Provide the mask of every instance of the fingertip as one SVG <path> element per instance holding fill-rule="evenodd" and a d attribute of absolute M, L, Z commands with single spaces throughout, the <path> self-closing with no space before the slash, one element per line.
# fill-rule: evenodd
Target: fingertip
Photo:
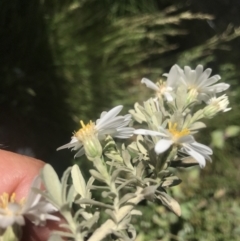
<path fill-rule="evenodd" d="M 24 197 L 28 194 L 32 181 L 39 173 L 44 164 L 45 163 L 41 161 L 34 158 L 29 157 L 10 152 L 4 150 L 0 150 L 0 174 L 1 178 L 0 193 L 6 192 L 10 193 L 15 192 L 17 199 Z"/>

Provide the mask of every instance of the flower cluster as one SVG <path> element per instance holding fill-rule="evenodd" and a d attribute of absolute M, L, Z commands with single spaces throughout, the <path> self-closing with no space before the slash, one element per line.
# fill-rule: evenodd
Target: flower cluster
<path fill-rule="evenodd" d="M 66 223 L 59 225 L 66 231 L 55 231 L 51 240 L 61 240 L 96 241 L 104 240 L 107 236 L 116 238 L 120 240 L 136 240 L 136 231 L 131 224 L 131 215 L 142 215 L 135 207 L 143 200 L 154 201 L 159 201 L 177 215 L 181 215 L 180 205 L 166 192 L 167 188 L 178 185 L 181 181 L 172 170 L 172 168 L 193 166 L 198 164 L 202 169 L 206 164 L 206 160 L 211 161 L 212 149 L 206 145 L 200 143 L 195 140 L 195 135 L 200 129 L 205 127 L 204 118 L 210 119 L 221 112 L 230 111 L 227 94 L 220 94 L 230 87 L 225 83 L 217 83 L 220 78 L 219 74 L 211 77 L 211 69 L 203 70 L 203 66 L 199 65 L 193 70 L 187 66 L 182 69 L 178 65 L 174 65 L 165 75 L 167 81 L 161 80 L 155 84 L 144 77 L 141 82 L 155 91 L 155 96 L 147 100 L 141 105 L 136 103 L 133 110 L 128 111 L 131 114 L 119 115 L 124 106 L 117 106 L 108 111 L 102 112 L 99 119 L 85 123 L 80 121 L 81 128 L 73 134 L 70 142 L 58 148 L 57 150 L 68 148 L 76 151 L 75 157 L 79 157 L 85 154 L 88 160 L 92 161 L 89 180 L 85 181 L 83 173 L 77 164 L 67 169 L 60 180 L 52 167 L 47 164 L 43 169 L 41 175 L 46 190 L 37 193 L 33 191 L 26 200 L 16 201 L 14 195 L 3 194 L 0 198 L 0 227 L 5 229 L 13 224 L 23 225 L 25 217 L 37 224 L 43 224 L 47 219 L 56 220 L 59 219 L 49 213 L 56 210 L 43 197 L 56 207 L 64 219 Z M 118 145 L 114 139 L 126 139 L 131 137 L 135 134 L 129 145 Z M 144 125 L 144 128 L 134 129 L 132 118 L 137 122 Z M 40 182 L 38 177 L 33 184 L 34 188 L 40 189 Z M 103 196 L 104 201 L 97 197 Z"/>
<path fill-rule="evenodd" d="M 95 123 L 91 121 L 86 125 L 81 121 L 82 128 L 75 132 L 70 142 L 56 149 L 72 148 L 72 150 L 78 150 L 74 157 L 78 157 L 86 153 L 88 157 L 101 156 L 102 148 L 100 141 L 104 139 L 108 134 L 114 137 L 123 139 L 131 137 L 133 133 L 136 134 L 155 136 L 158 140 L 155 139 L 155 152 L 158 154 L 165 152 L 171 146 L 175 146 L 179 147 L 179 151 L 191 156 L 198 162 L 201 167 L 205 166 L 206 160 L 211 160 L 210 156 L 213 151 L 208 147 L 195 141 L 193 135 L 197 130 L 196 125 L 201 118 L 212 118 L 219 112 L 225 112 L 230 110 L 228 98 L 225 94 L 219 97 L 216 95 L 229 88 L 229 84 L 223 83 L 215 84 L 220 78 L 219 74 L 210 77 L 212 70 L 210 69 L 203 70 L 203 65 L 198 65 L 195 70 L 187 66 L 182 69 L 176 64 L 171 68 L 169 73 L 164 74 L 166 81 L 161 80 L 156 84 L 144 77 L 141 82 L 145 84 L 149 88 L 155 90 L 157 96 L 154 100 L 156 112 L 167 115 L 162 119 L 162 123 L 154 126 L 151 119 L 157 117 L 155 112 L 149 118 L 149 114 L 145 109 L 140 116 L 145 116 L 144 121 L 148 122 L 149 130 L 141 129 L 135 130 L 128 126 L 131 121 L 131 115 L 117 116 L 122 109 L 122 106 L 118 106 L 112 109 L 108 112 L 103 112 L 100 117 Z M 195 114 L 191 113 L 189 108 L 202 102 L 207 105 L 203 110 Z M 136 112 L 130 111 L 137 121 L 139 119 L 139 113 L 136 109 Z M 163 104 L 166 100 L 167 107 Z M 202 123 L 199 127 L 202 128 Z"/>
<path fill-rule="evenodd" d="M 18 201 L 15 193 L 10 194 L 5 192 L 0 196 L 0 230 L 6 230 L 10 227 L 15 225 L 20 226 L 25 225 L 25 218 L 26 218 L 36 225 L 45 225 L 46 220 L 52 220 L 57 221 L 61 220 L 58 217 L 51 214 L 52 212 L 56 212 L 57 210 L 55 207 L 44 199 L 41 194 L 37 193 L 35 189 L 40 189 L 41 182 L 40 175 L 34 179 L 29 194 L 27 198 L 23 198 Z"/>
<path fill-rule="evenodd" d="M 143 119 L 148 123 L 149 130 L 143 129 L 139 129 L 134 131 L 135 134 L 147 135 L 157 137 L 157 141 L 155 138 L 155 152 L 158 154 L 165 152 L 171 146 L 175 146 L 179 147 L 179 151 L 191 156 L 199 163 L 200 167 L 204 167 L 206 162 L 205 160 L 211 160 L 210 155 L 212 154 L 212 150 L 208 147 L 195 141 L 193 134 L 205 124 L 197 122 L 203 118 L 212 118 L 219 112 L 225 112 L 231 110 L 227 107 L 229 103 L 227 95 L 225 94 L 217 98 L 217 94 L 229 88 L 229 84 L 223 83 L 215 84 L 220 78 L 219 74 L 210 77 L 211 69 L 207 69 L 203 72 L 203 65 L 198 65 L 194 71 L 190 67 L 186 66 L 182 70 L 178 65 L 174 65 L 168 74 L 164 74 L 168 79 L 164 82 L 162 81 L 156 84 L 145 78 L 142 79 L 142 83 L 146 84 L 147 87 L 156 91 L 155 105 L 158 106 L 155 112 L 149 120 L 149 113 L 146 113 L 146 110 L 142 111 L 143 116 L 148 117 Z M 151 119 L 156 117 L 156 112 L 166 113 L 161 123 L 154 126 Z M 206 107 L 193 113 L 190 111 L 195 108 L 192 108 L 202 102 L 205 102 Z M 136 116 L 136 119 L 139 119 L 139 109 L 136 109 L 130 113 Z M 165 99 L 166 101 L 166 105 L 162 104 Z M 198 124 L 199 128 L 196 128 Z"/>

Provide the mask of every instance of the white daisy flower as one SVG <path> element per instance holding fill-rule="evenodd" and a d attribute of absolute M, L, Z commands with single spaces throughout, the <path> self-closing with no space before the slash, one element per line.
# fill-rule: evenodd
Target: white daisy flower
<path fill-rule="evenodd" d="M 103 140 L 107 135 L 111 135 L 113 137 L 124 139 L 131 137 L 133 134 L 134 128 L 128 126 L 131 120 L 131 115 L 129 114 L 122 116 L 117 116 L 121 110 L 122 110 L 123 106 L 119 105 L 107 112 L 102 112 L 100 118 L 95 123 L 91 121 L 86 125 L 81 121 L 80 122 L 82 126 L 78 131 L 74 133 L 70 142 L 70 143 L 64 145 L 58 148 L 57 150 L 68 148 L 72 148 L 72 150 L 79 150 L 74 157 L 78 157 L 84 154 L 85 152 L 86 145 L 94 151 L 94 146 L 98 145 L 96 152 L 100 152 L 101 147 L 99 145 L 98 140 Z M 85 149 L 84 147 L 85 144 Z"/>
<path fill-rule="evenodd" d="M 221 83 L 215 84 L 221 78 L 219 75 L 215 75 L 209 78 L 211 74 L 212 70 L 209 68 L 204 71 L 203 72 L 203 67 L 202 65 L 198 65 L 195 70 L 192 70 L 189 66 L 185 66 L 183 71 L 181 68 L 178 68 L 180 76 L 181 81 L 185 84 L 190 91 L 193 90 L 197 92 L 198 94 L 198 100 L 203 101 L 201 100 L 205 100 L 205 101 L 209 98 L 208 95 L 214 95 L 217 93 L 224 91 L 229 88 L 230 85 L 225 83 Z"/>
<path fill-rule="evenodd" d="M 229 103 L 228 96 L 227 97 L 225 93 L 224 95 L 223 95 L 219 97 L 213 96 L 215 97 L 210 98 L 206 103 L 208 104 L 203 110 L 205 117 L 210 118 L 211 118 L 217 114 L 219 112 L 226 112 L 232 109 L 230 108 L 228 108 Z"/>
<path fill-rule="evenodd" d="M 57 211 L 58 210 L 42 198 L 42 196 L 31 189 L 27 198 L 27 199 L 23 198 L 19 201 L 16 201 L 16 197 L 15 193 L 10 195 L 7 193 L 3 193 L 0 197 L 0 228 L 5 229 L 13 224 L 17 224 L 21 226 L 25 224 L 25 217 L 31 221 L 36 225 L 40 225 L 44 224 L 46 220 L 53 220 L 58 221 L 61 219 L 49 213 Z M 31 187 L 39 189 L 41 184 L 40 177 L 36 177 Z"/>
<path fill-rule="evenodd" d="M 167 77 L 167 80 L 164 82 L 159 82 L 156 84 L 154 83 L 150 80 L 146 78 L 141 79 L 141 83 L 144 83 L 147 87 L 156 91 L 157 95 L 157 96 L 161 97 L 164 96 L 168 102 L 174 101 L 173 100 L 173 91 L 177 86 L 179 83 L 178 79 L 179 77 L 179 73 L 178 68 L 180 68 L 176 65 L 175 65 L 169 70 L 171 71 L 167 74 L 165 74 L 163 75 Z"/>
<path fill-rule="evenodd" d="M 206 159 L 210 161 L 211 161 L 210 155 L 212 154 L 212 150 L 208 147 L 195 141 L 195 140 L 188 129 L 178 130 L 177 127 L 177 123 L 173 124 L 169 121 L 169 128 L 165 129 L 161 126 L 159 127 L 159 131 L 154 131 L 150 130 L 140 129 L 134 131 L 134 134 L 148 135 L 153 136 L 158 136 L 162 138 L 156 143 L 155 148 L 155 152 L 158 154 L 162 153 L 168 149 L 169 149 L 171 145 L 177 145 L 181 146 L 181 151 L 182 151 L 188 154 L 194 158 L 199 164 L 202 169 L 204 167 L 206 163 Z"/>

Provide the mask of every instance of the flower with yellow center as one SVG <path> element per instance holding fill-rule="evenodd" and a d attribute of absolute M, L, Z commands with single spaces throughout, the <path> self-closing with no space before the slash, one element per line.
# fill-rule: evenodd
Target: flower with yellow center
<path fill-rule="evenodd" d="M 161 98 L 163 95 L 168 102 L 169 102 L 173 101 L 174 97 L 173 91 L 175 90 L 179 83 L 179 77 L 178 79 L 179 74 L 178 73 L 178 68 L 180 68 L 176 65 L 174 65 L 170 70 L 169 74 L 164 74 L 167 78 L 166 82 L 160 81 L 160 82 L 156 84 L 154 83 L 150 80 L 146 78 L 142 78 L 141 83 L 144 83 L 147 87 L 156 91 L 156 95 Z"/>
<path fill-rule="evenodd" d="M 172 137 L 175 141 L 176 143 L 178 139 L 182 137 L 190 134 L 190 130 L 186 128 L 181 130 L 178 130 L 177 127 L 177 123 L 172 124 L 172 122 L 169 122 L 168 125 L 168 130 L 172 135 Z"/>
<path fill-rule="evenodd" d="M 197 93 L 197 99 L 200 101 L 205 101 L 209 99 L 209 95 L 214 95 L 217 93 L 224 91 L 229 88 L 230 85 L 225 83 L 221 83 L 215 84 L 221 78 L 219 75 L 215 75 L 209 78 L 211 74 L 212 70 L 209 68 L 204 71 L 203 72 L 203 67 L 202 65 L 198 65 L 195 70 L 192 70 L 189 66 L 185 66 L 183 71 L 180 67 L 178 69 L 181 82 L 191 91 L 194 91 L 191 93 Z"/>
<path fill-rule="evenodd" d="M 169 122 L 168 127 L 168 129 L 165 129 L 161 126 L 159 126 L 159 131 L 154 131 L 150 130 L 140 129 L 134 131 L 134 134 L 148 135 L 153 136 L 159 136 L 160 138 L 155 145 L 155 152 L 158 154 L 162 153 L 169 149 L 172 145 L 180 146 L 180 151 L 184 152 L 188 154 L 198 161 L 200 167 L 204 167 L 206 163 L 205 159 L 211 160 L 212 159 L 208 156 L 212 154 L 212 150 L 208 147 L 195 141 L 189 129 L 177 129 L 177 123 L 173 123 Z"/>
<path fill-rule="evenodd" d="M 107 112 L 102 112 L 100 118 L 95 123 L 91 121 L 86 125 L 80 120 L 80 124 L 83 126 L 76 132 L 75 132 L 71 139 L 70 143 L 64 145 L 58 148 L 57 150 L 68 148 L 72 148 L 72 150 L 78 150 L 74 157 L 79 157 L 85 153 L 93 157 L 95 155 L 99 155 L 102 150 L 101 145 L 99 141 L 103 140 L 107 135 L 111 135 L 112 137 L 117 138 L 125 139 L 131 137 L 133 134 L 134 128 L 128 126 L 131 120 L 131 115 L 129 114 L 122 116 L 117 116 L 122 109 L 124 107 L 120 105 L 115 107 Z"/>
<path fill-rule="evenodd" d="M 27 198 L 23 198 L 17 201 L 15 193 L 11 194 L 11 195 L 5 192 L 0 196 L 0 229 L 5 229 L 12 225 L 16 224 L 20 226 L 25 225 L 25 218 L 27 218 L 35 224 L 44 224 L 47 219 L 59 221 L 59 218 L 48 213 L 57 210 L 51 204 L 44 200 L 43 200 L 41 195 L 36 193 L 31 189 Z M 32 187 L 35 188 L 40 188 L 41 182 L 38 176 L 33 182 Z"/>
<path fill-rule="evenodd" d="M 93 158 L 99 156 L 101 156 L 102 152 L 102 147 L 97 137 L 97 132 L 95 128 L 95 124 L 91 121 L 87 124 L 86 125 L 82 122 L 84 121 L 80 121 L 82 128 L 81 128 L 76 132 L 74 134 L 78 141 L 82 143 L 86 154 L 89 158 Z"/>
<path fill-rule="evenodd" d="M 22 211 L 24 203 L 24 198 L 19 201 L 18 203 L 15 198 L 16 196 L 14 192 L 12 195 L 8 195 L 10 194 L 4 192 L 0 197 L 0 227 L 5 228 L 9 226 L 13 225 L 13 223 L 16 223 L 20 225 L 24 225 L 25 221 L 24 222 L 24 218 L 22 215 Z"/>

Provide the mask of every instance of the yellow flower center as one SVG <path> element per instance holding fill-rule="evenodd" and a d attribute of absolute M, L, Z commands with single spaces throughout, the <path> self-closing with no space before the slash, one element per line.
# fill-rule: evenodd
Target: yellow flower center
<path fill-rule="evenodd" d="M 173 136 L 174 140 L 175 140 L 183 136 L 185 136 L 189 134 L 190 134 L 190 132 L 187 128 L 181 129 L 183 130 L 178 130 L 177 127 L 177 123 L 174 123 L 174 125 L 171 121 L 170 123 L 169 121 L 168 126 L 169 127 L 168 130 Z"/>
<path fill-rule="evenodd" d="M 19 214 L 25 202 L 25 198 L 23 198 L 19 201 L 15 201 L 16 195 L 14 192 L 12 195 L 7 194 L 9 193 L 4 192 L 0 197 L 0 208 L 5 210 L 7 215 L 14 215 L 18 214 L 19 211 Z M 15 206 L 14 208 L 12 207 Z"/>
<path fill-rule="evenodd" d="M 82 142 L 87 139 L 91 138 L 92 136 L 96 134 L 95 124 L 91 121 L 87 124 L 85 125 L 83 121 L 81 119 L 80 123 L 82 127 L 83 128 L 81 128 L 74 134 L 77 139 Z"/>
<path fill-rule="evenodd" d="M 162 93 L 163 95 L 166 90 L 166 82 L 165 82 L 161 80 L 159 80 L 159 83 L 158 81 L 157 85 L 159 88 L 158 92 L 162 95 Z"/>

